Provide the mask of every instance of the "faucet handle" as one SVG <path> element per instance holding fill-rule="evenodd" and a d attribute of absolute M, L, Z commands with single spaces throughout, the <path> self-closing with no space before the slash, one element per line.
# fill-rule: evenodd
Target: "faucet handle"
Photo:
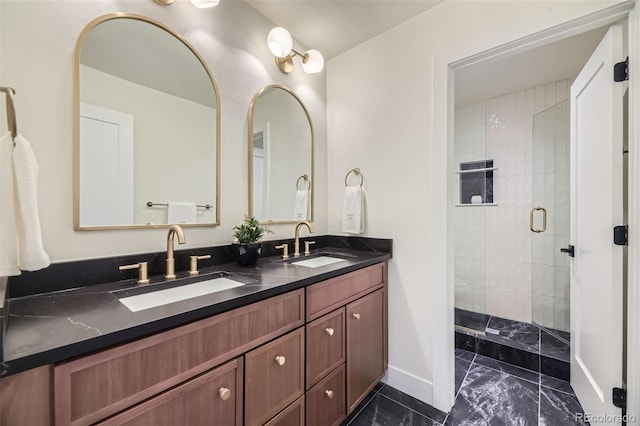
<path fill-rule="evenodd" d="M 137 284 L 149 284 L 148 271 L 148 262 L 140 262 L 135 264 L 125 265 L 119 266 L 119 270 L 122 271 L 127 270 L 138 269 L 138 277 Z"/>
<path fill-rule="evenodd" d="M 305 248 L 304 255 L 309 255 L 310 253 L 310 245 L 316 243 L 316 241 L 305 241 L 304 244 L 305 244 Z"/>
<path fill-rule="evenodd" d="M 288 244 L 284 243 L 282 245 L 273 247 L 276 249 L 283 249 L 283 251 L 282 258 L 285 259 L 289 258 L 288 251 Z"/>
<path fill-rule="evenodd" d="M 202 255 L 200 256 L 190 256 L 190 269 L 188 273 L 189 276 L 199 275 L 198 266 L 198 260 L 210 259 L 212 255 Z"/>

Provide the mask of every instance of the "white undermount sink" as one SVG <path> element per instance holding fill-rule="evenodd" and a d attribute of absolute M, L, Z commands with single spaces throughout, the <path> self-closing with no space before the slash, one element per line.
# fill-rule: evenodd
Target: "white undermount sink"
<path fill-rule="evenodd" d="M 163 290 L 152 291 L 138 295 L 121 298 L 119 299 L 130 311 L 135 312 L 197 297 L 229 289 L 245 285 L 243 283 L 224 277 L 217 277 L 217 278 L 179 286 Z"/>
<path fill-rule="evenodd" d="M 344 259 L 328 256 L 320 256 L 300 261 L 292 262 L 292 265 L 302 266 L 311 268 L 315 268 L 324 266 L 340 262 L 344 262 Z"/>

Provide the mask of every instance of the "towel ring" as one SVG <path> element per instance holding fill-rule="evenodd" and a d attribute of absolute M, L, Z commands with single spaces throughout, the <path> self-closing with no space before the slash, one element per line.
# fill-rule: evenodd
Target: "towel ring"
<path fill-rule="evenodd" d="M 15 138 L 17 135 L 17 121 L 16 117 L 15 108 L 12 95 L 16 93 L 14 89 L 10 87 L 0 86 L 0 92 L 4 92 L 6 95 L 6 108 L 8 127 L 10 131 L 12 138 Z"/>
<path fill-rule="evenodd" d="M 359 168 L 352 168 L 345 176 L 345 186 L 348 187 L 348 178 L 351 173 L 353 173 L 358 176 L 360 177 L 360 185 L 358 186 L 362 187 L 364 178 L 363 179 L 363 175 L 361 172 Z"/>
<path fill-rule="evenodd" d="M 309 190 L 311 184 L 307 174 L 304 174 L 297 179 L 296 185 L 296 189 L 299 190 L 299 185 L 301 180 L 303 180 L 307 182 L 308 186 L 307 186 L 306 190 Z"/>

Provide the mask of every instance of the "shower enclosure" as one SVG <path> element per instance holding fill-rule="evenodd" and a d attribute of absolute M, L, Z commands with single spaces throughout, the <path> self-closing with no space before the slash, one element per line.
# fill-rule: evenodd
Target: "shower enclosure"
<path fill-rule="evenodd" d="M 569 88 L 572 80 L 563 80 L 482 101 L 456 107 L 452 198 L 454 202 L 454 264 L 455 308 L 463 310 L 523 322 L 561 331 L 569 331 L 569 280 L 568 257 L 559 250 L 569 244 Z"/>

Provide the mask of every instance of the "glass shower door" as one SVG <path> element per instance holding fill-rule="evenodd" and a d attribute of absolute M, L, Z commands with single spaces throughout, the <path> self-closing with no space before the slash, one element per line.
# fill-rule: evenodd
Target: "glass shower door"
<path fill-rule="evenodd" d="M 569 197 L 570 193 L 569 168 L 569 100 L 557 104 L 533 116 L 533 174 L 532 203 L 530 212 L 532 279 L 532 318 L 534 323 L 544 327 L 561 331 L 569 331 L 570 304 L 569 264 L 567 255 L 560 252 L 560 248 L 567 247 L 569 240 Z"/>

